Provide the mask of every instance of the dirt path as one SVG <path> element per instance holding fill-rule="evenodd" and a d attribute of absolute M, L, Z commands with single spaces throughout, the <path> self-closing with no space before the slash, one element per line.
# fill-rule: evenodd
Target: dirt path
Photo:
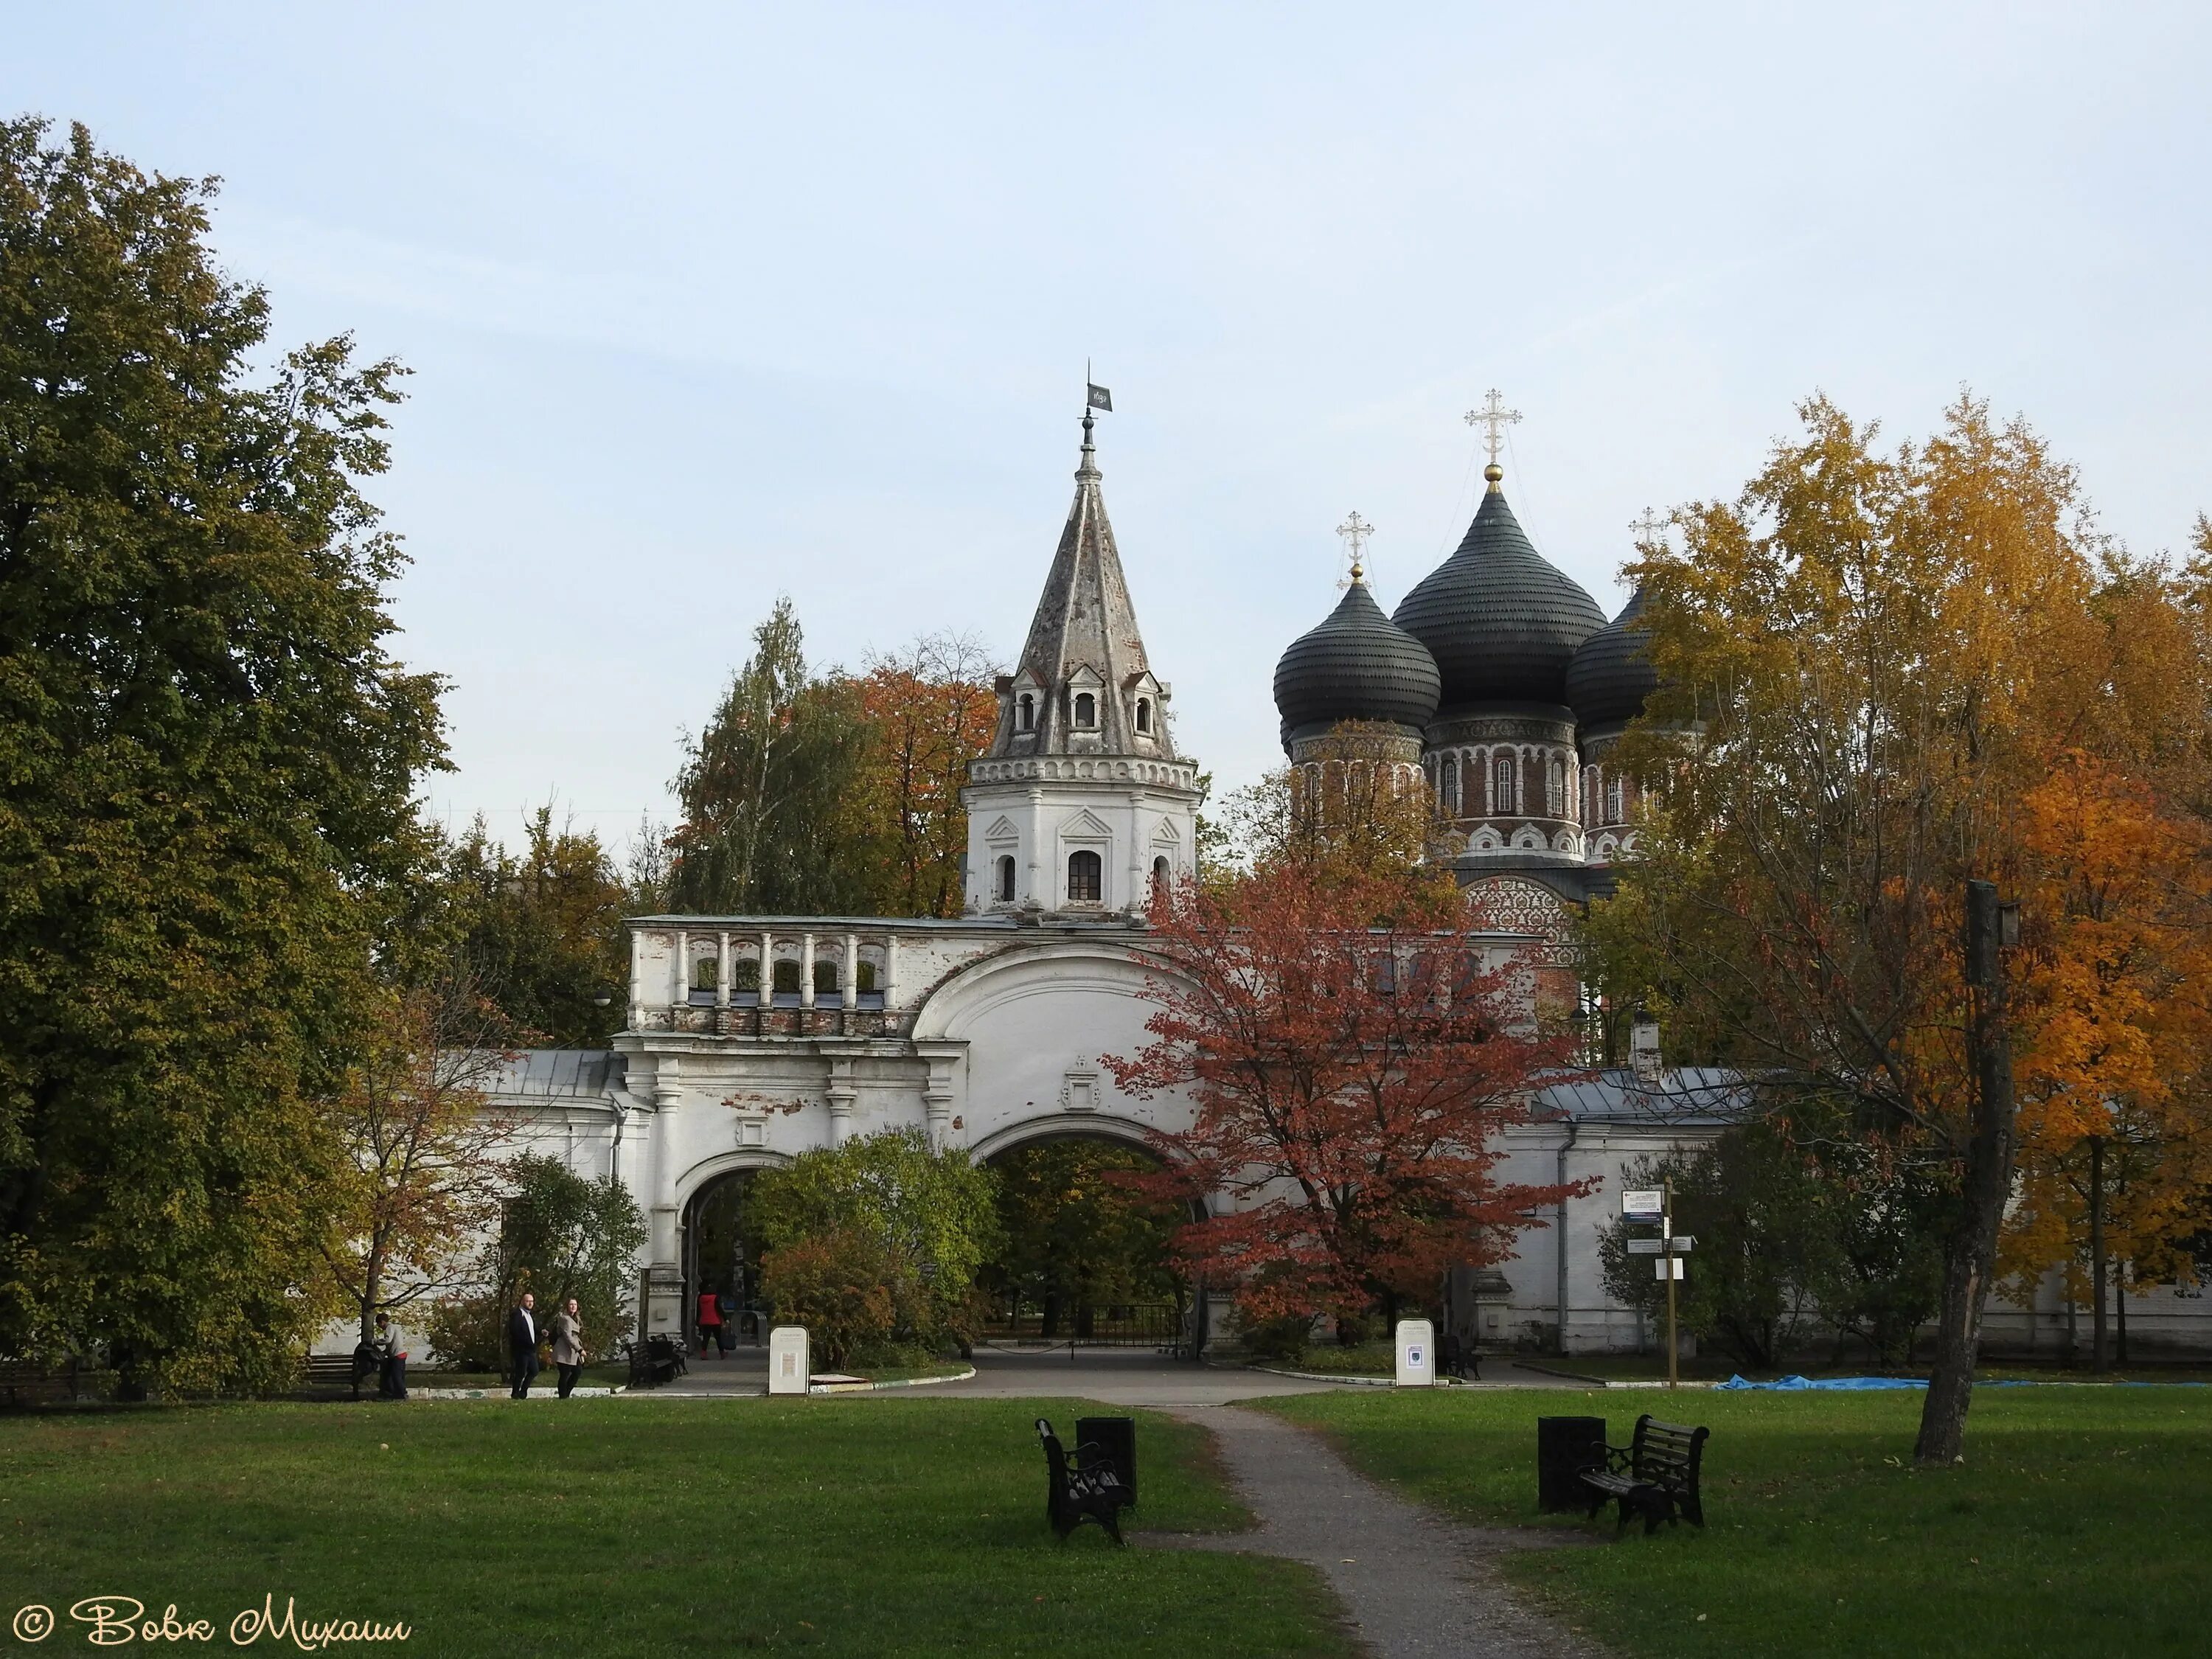
<path fill-rule="evenodd" d="M 1377 1659 L 1598 1659 L 1603 1650 L 1525 1609 L 1513 1600 L 1494 1566 L 1498 1557 L 1515 1550 L 1559 1545 L 1528 1530 L 1475 1528 L 1446 1520 L 1401 1498 L 1358 1474 L 1322 1438 L 1261 1411 L 1200 1406 L 1168 1408 L 1216 1436 L 1228 1473 L 1262 1523 L 1257 1533 L 1206 1537 L 1144 1536 L 1146 1545 L 1261 1553 L 1307 1562 L 1321 1570 L 1345 1605 L 1359 1639 Z"/>

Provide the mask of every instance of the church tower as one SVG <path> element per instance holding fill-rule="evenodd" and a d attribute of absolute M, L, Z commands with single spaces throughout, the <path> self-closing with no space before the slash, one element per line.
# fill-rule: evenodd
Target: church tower
<path fill-rule="evenodd" d="M 1194 812 L 1200 796 L 1195 763 L 1176 752 L 1168 712 L 1170 690 L 1151 673 L 1103 502 L 1093 441 L 1094 418 L 1086 410 L 1075 496 L 1016 672 L 998 680 L 999 721 L 988 754 L 972 763 L 963 797 L 969 819 L 965 906 L 969 913 L 1063 921 L 1142 915 L 1156 884 L 1177 881 L 1194 872 Z"/>

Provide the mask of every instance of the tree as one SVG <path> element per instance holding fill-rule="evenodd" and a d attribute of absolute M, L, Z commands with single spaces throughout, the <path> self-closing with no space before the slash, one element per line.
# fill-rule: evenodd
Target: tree
<path fill-rule="evenodd" d="M 914 1262 L 887 1246 L 880 1235 L 851 1227 L 838 1227 L 820 1234 L 794 1238 L 773 1251 L 763 1262 L 762 1290 L 781 1322 L 804 1325 L 826 1364 L 839 1368 L 890 1347 L 901 1329 L 918 1333 L 928 1327 L 927 1297 Z"/>
<path fill-rule="evenodd" d="M 1166 1263 L 1170 1241 L 1187 1214 L 1181 1206 L 1139 1190 L 1132 1179 L 1157 1172 L 1158 1162 L 1136 1147 L 1094 1139 L 1077 1139 L 1031 1143 L 995 1159 L 998 1222 L 1005 1243 L 988 1276 L 998 1291 L 1042 1310 L 1041 1334 L 1048 1339 L 1063 1334 L 1063 1316 L 1079 1305 L 1180 1300 L 1180 1286 Z"/>
<path fill-rule="evenodd" d="M 1682 508 L 1683 551 L 1650 547 L 1631 571 L 1646 587 L 1649 651 L 1662 686 L 1621 755 L 1662 793 L 1638 862 L 1624 867 L 1618 898 L 1594 908 L 1589 933 L 1601 976 L 1615 1002 L 1645 1001 L 1671 1024 L 1676 1049 L 1736 1064 L 1778 1111 L 1810 1101 L 1842 1104 L 1855 1130 L 1880 1158 L 1923 1159 L 1949 1182 L 1936 1361 L 1916 1455 L 1925 1463 L 1958 1457 L 2000 1224 L 2014 1176 L 2014 1128 L 1977 1065 L 1991 995 L 1966 984 L 1960 951 L 1965 884 L 1978 878 L 2018 893 L 2031 873 L 2021 805 L 2064 750 L 2093 735 L 2103 752 L 2133 758 L 2160 723 L 2126 690 L 2150 682 L 2101 603 L 2128 574 L 2078 520 L 2074 476 L 2021 422 L 1999 426 L 1971 398 L 1954 404 L 1936 439 L 1881 455 L 1872 433 L 1817 397 L 1803 406 L 1804 436 L 1782 445 L 1736 501 Z M 2002 976 L 2014 1002 L 2057 920 L 2031 914 L 2029 951 L 2009 953 Z"/>
<path fill-rule="evenodd" d="M 872 912 L 889 915 L 954 917 L 963 908 L 968 818 L 961 798 L 969 763 L 988 750 L 999 717 L 994 667 L 979 642 L 967 635 L 925 635 L 904 653 L 872 660 L 855 687 L 870 738 L 851 793 L 852 847 L 864 850 L 872 867 Z"/>
<path fill-rule="evenodd" d="M 803 1152 L 787 1166 L 762 1172 L 755 1180 L 747 1202 L 746 1224 L 767 1254 L 763 1271 L 772 1268 L 776 1253 L 803 1242 L 843 1233 L 873 1241 L 885 1261 L 925 1281 L 928 1294 L 917 1309 L 915 1336 L 932 1343 L 963 1329 L 969 1291 L 998 1241 L 993 1176 L 955 1146 L 935 1151 L 919 1130 L 893 1128 Z"/>
<path fill-rule="evenodd" d="M 1325 879 L 1339 870 L 1359 877 L 1389 876 L 1418 888 L 1449 884 L 1449 861 L 1441 832 L 1447 827 L 1421 770 L 1395 757 L 1402 740 L 1395 727 L 1346 720 L 1303 749 L 1301 761 L 1230 793 L 1204 827 L 1200 879 L 1226 889 L 1261 868 L 1298 867 Z"/>
<path fill-rule="evenodd" d="M 627 982 L 628 955 L 623 922 L 631 896 L 595 834 L 554 828 L 550 807 L 539 807 L 526 825 L 526 845 L 518 855 L 489 839 L 481 819 L 449 851 L 441 878 L 448 884 L 459 934 L 459 956 L 509 1023 L 516 1037 L 536 1045 L 605 1048 L 623 1021 L 621 998 L 601 1008 L 596 1000 Z"/>
<path fill-rule="evenodd" d="M 264 375 L 269 300 L 216 269 L 205 243 L 213 183 L 144 175 L 75 127 L 65 147 L 49 147 L 43 122 L 0 124 L 0 769 L 8 787 L 0 822 L 0 1353 L 107 1351 L 126 1386 L 252 1386 L 283 1380 L 329 1304 L 313 1293 L 346 1179 L 324 1115 L 373 1023 L 372 951 L 380 899 L 415 857 L 415 783 L 441 756 L 434 678 L 404 672 L 387 653 L 386 590 L 403 561 L 359 483 L 386 466 L 383 410 L 398 398 L 395 363 L 356 364 L 344 338 L 295 350 Z"/>
<path fill-rule="evenodd" d="M 1194 1110 L 1190 1129 L 1154 1137 L 1166 1169 L 1149 1189 L 1183 1203 L 1219 1193 L 1229 1205 L 1178 1232 L 1175 1255 L 1182 1271 L 1236 1285 L 1241 1310 L 1253 1322 L 1324 1311 L 1349 1318 L 1405 1297 L 1430 1302 L 1447 1266 L 1494 1261 L 1540 1207 L 1573 1189 L 1500 1183 L 1493 1174 L 1503 1131 L 1528 1119 L 1529 1091 L 1567 1066 L 1573 1039 L 1535 1026 L 1529 974 L 1515 963 L 1492 961 L 1449 885 L 1415 887 L 1394 872 L 1367 874 L 1285 862 L 1222 889 L 1197 884 L 1157 899 L 1143 959 L 1156 967 L 1150 1044 L 1133 1055 L 1101 1057 L 1122 1090 L 1141 1098 L 1178 1090 Z"/>
<path fill-rule="evenodd" d="M 501 1169 L 495 1154 L 516 1125 L 490 1107 L 485 1090 L 513 1055 L 503 1046 L 507 1027 L 471 972 L 455 965 L 427 988 L 386 992 L 380 1025 L 333 1108 L 332 1118 L 350 1173 L 341 1222 L 324 1246 L 330 1274 L 358 1320 L 361 1340 L 370 1340 L 374 1314 L 451 1292 L 465 1282 L 471 1268 L 465 1252 L 477 1232 L 498 1214 Z"/>
<path fill-rule="evenodd" d="M 706 913 L 854 914 L 865 909 L 870 884 L 865 865 L 852 859 L 842 832 L 849 827 L 848 802 L 868 754 L 870 734 L 855 683 L 838 673 L 816 679 L 806 670 L 802 631 L 788 599 L 779 599 L 769 617 L 755 631 L 755 653 L 738 672 L 702 735 L 685 744 L 685 761 L 676 781 L 684 817 L 670 837 L 672 863 L 668 879 L 670 902 L 679 910 Z"/>
<path fill-rule="evenodd" d="M 644 1216 L 626 1186 L 612 1175 L 592 1179 L 578 1174 L 558 1158 L 526 1152 L 507 1164 L 497 1244 L 489 1261 L 480 1261 L 474 1286 L 443 1302 L 431 1324 L 432 1341 L 442 1358 L 461 1365 L 488 1370 L 506 1368 L 506 1314 L 526 1290 L 538 1297 L 541 1331 L 553 1310 L 574 1296 L 589 1348 L 604 1356 L 633 1333 L 630 1272 L 648 1233 Z"/>

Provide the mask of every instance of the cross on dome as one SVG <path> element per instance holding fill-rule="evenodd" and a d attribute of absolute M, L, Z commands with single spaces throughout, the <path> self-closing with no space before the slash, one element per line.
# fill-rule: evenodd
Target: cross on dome
<path fill-rule="evenodd" d="M 1482 425 L 1488 428 L 1485 439 L 1488 465 L 1494 468 L 1497 465 L 1498 453 L 1504 441 L 1504 428 L 1522 420 L 1521 411 L 1504 409 L 1502 392 L 1493 387 L 1486 392 L 1482 408 L 1468 411 L 1464 418 L 1469 426 Z"/>
<path fill-rule="evenodd" d="M 1632 521 L 1629 527 L 1637 532 L 1636 540 L 1638 546 L 1663 546 L 1665 543 L 1665 532 L 1670 521 L 1647 506 L 1638 519 Z"/>
<path fill-rule="evenodd" d="M 1363 520 L 1355 509 L 1344 523 L 1336 527 L 1335 532 L 1346 541 L 1350 562 L 1350 580 L 1355 584 L 1364 580 L 1364 549 L 1367 538 L 1373 533 L 1375 526 Z"/>

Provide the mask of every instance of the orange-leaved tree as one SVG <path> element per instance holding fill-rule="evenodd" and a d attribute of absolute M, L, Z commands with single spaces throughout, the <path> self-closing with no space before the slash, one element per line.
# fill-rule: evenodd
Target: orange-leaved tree
<path fill-rule="evenodd" d="M 1101 1057 L 1124 1091 L 1140 1097 L 1181 1091 L 1194 1109 L 1189 1128 L 1154 1137 L 1165 1169 L 1133 1182 L 1185 1199 L 1211 1199 L 1218 1211 L 1181 1229 L 1174 1248 L 1182 1270 L 1231 1285 L 1248 1319 L 1364 1311 L 1431 1298 L 1447 1267 L 1492 1261 L 1564 1189 L 1499 1181 L 1500 1134 L 1528 1117 L 1531 1089 L 1570 1068 L 1572 1037 L 1539 1027 L 1529 974 L 1472 926 L 1448 878 L 1422 883 L 1398 872 L 1289 860 L 1260 866 L 1235 882 L 1187 885 L 1157 896 L 1143 958 L 1156 967 L 1150 1044 L 1134 1054 Z"/>
<path fill-rule="evenodd" d="M 2035 919 L 2017 990 L 2021 1184 L 2008 1215 L 2002 1260 L 2015 1285 L 2027 1293 L 2054 1263 L 2064 1267 L 2069 1304 L 2086 1301 L 2092 1310 L 2092 1364 L 2101 1371 L 2112 1358 L 2106 1328 L 2111 1265 L 2124 1261 L 2160 1278 L 2191 1273 L 2184 1247 L 2204 1231 L 2212 1180 L 2212 839 L 2203 819 L 2172 808 L 2148 778 L 2123 772 L 2108 759 L 2073 751 L 2023 798 L 2023 902 Z"/>
<path fill-rule="evenodd" d="M 994 666 L 980 642 L 965 635 L 923 635 L 901 653 L 873 659 L 854 685 L 870 739 L 847 804 L 855 844 L 868 849 L 874 905 L 884 915 L 957 916 L 962 910 L 968 822 L 961 797 L 969 763 L 989 747 L 998 714 Z"/>

